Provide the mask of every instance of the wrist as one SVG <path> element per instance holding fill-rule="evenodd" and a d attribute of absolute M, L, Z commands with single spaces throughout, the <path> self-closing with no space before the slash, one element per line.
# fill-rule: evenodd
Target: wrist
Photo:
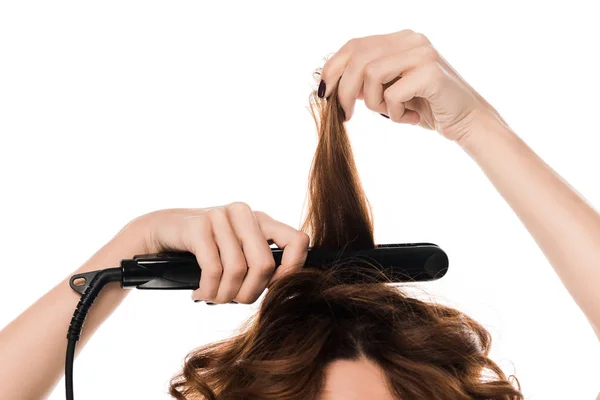
<path fill-rule="evenodd" d="M 133 220 L 127 224 L 84 264 L 82 268 L 90 270 L 93 269 L 105 268 L 117 266 L 122 259 L 127 259 L 139 254 L 146 254 L 147 244 L 145 239 L 147 231 L 147 222 L 144 217 L 140 217 Z"/>
<path fill-rule="evenodd" d="M 152 219 L 149 214 L 145 214 L 134 219 L 125 225 L 115 236 L 112 241 L 116 242 L 125 249 L 134 251 L 138 254 L 145 254 L 150 252 L 149 240 L 148 236 L 152 229 L 151 225 Z"/>
<path fill-rule="evenodd" d="M 466 133 L 456 140 L 456 143 L 468 153 L 472 155 L 492 140 L 501 136 L 516 135 L 508 125 L 496 112 L 480 110 L 475 110 L 472 115 L 470 128 Z"/>

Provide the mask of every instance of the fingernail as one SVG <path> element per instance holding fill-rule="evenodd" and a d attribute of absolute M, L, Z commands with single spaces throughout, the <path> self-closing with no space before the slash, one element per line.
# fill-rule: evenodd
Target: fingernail
<path fill-rule="evenodd" d="M 196 303 L 200 302 L 203 300 L 197 299 L 193 301 Z"/>
<path fill-rule="evenodd" d="M 325 94 L 326 89 L 326 85 L 324 81 L 325 80 L 321 80 L 319 85 L 317 94 L 319 98 L 323 98 Z"/>
<path fill-rule="evenodd" d="M 390 118 L 390 117 L 382 113 L 380 113 L 380 115 L 388 119 Z"/>
<path fill-rule="evenodd" d="M 215 305 L 217 304 L 209 301 L 206 301 L 207 306 L 208 305 L 212 305 L 210 306 Z"/>
<path fill-rule="evenodd" d="M 239 304 L 239 303 L 235 301 L 231 301 L 230 304 Z"/>

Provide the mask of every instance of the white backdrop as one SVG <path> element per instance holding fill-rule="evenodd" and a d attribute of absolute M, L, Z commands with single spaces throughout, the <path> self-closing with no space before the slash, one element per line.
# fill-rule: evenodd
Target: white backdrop
<path fill-rule="evenodd" d="M 277 2 L 121 1 L 7 1 L 0 2 L 0 248 L 2 252 L 0 288 L 0 328 L 85 261 L 133 217 L 159 208 L 211 206 L 241 200 L 295 227 L 301 222 L 308 172 L 316 141 L 314 125 L 307 108 L 313 70 L 322 64 L 322 58 L 352 38 L 409 28 L 426 34 L 443 55 L 503 116 L 522 138 L 596 207 L 600 207 L 600 171 L 598 114 L 600 26 L 591 2 L 545 3 L 521 2 L 281 1 Z M 523 226 L 474 163 L 459 147 L 433 132 L 394 124 L 360 105 L 348 126 L 363 184 L 375 211 L 377 243 L 429 241 L 439 244 L 450 256 L 451 270 L 443 280 L 422 286 L 426 291 L 481 321 L 494 334 L 493 356 L 508 373 L 517 373 L 528 399 L 591 399 L 599 392 L 600 348 L 590 327 Z M 256 306 L 208 306 L 191 302 L 189 292 L 138 292 L 133 292 L 98 332 L 75 363 L 75 390 L 80 399 L 131 398 L 168 399 L 167 384 L 187 352 L 200 345 L 227 336 Z M 64 399 L 62 380 L 51 399 Z"/>

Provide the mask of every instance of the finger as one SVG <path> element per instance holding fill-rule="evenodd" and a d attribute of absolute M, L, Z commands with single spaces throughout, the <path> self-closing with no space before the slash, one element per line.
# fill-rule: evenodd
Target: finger
<path fill-rule="evenodd" d="M 230 222 L 236 234 L 240 241 L 242 250 L 248 267 L 246 275 L 239 290 L 234 300 L 239 303 L 250 304 L 256 301 L 260 296 L 266 287 L 274 271 L 275 265 L 271 249 L 260 228 L 254 213 L 249 206 L 243 203 L 234 203 L 227 207 Z"/>
<path fill-rule="evenodd" d="M 255 212 L 258 221 L 262 231 L 266 239 L 274 242 L 283 252 L 281 263 L 270 280 L 269 285 L 275 281 L 286 275 L 302 268 L 305 265 L 310 240 L 307 234 L 281 222 L 274 219 L 265 213 L 259 212 Z"/>
<path fill-rule="evenodd" d="M 426 47 L 429 43 L 428 39 L 423 35 L 408 30 L 388 35 L 376 35 L 350 41 L 347 45 L 351 54 L 344 59 L 346 66 L 342 73 L 339 83 L 338 97 L 345 114 L 345 121 L 350 120 L 354 112 L 356 100 L 359 96 L 363 85 L 366 64 L 383 56 L 391 52 L 395 53 L 402 52 L 417 47 Z M 332 82 L 338 76 L 331 77 Z"/>
<path fill-rule="evenodd" d="M 383 93 L 386 87 L 404 73 L 417 67 L 435 60 L 437 56 L 437 52 L 430 46 L 418 46 L 405 51 L 392 54 L 375 60 L 370 62 L 365 66 L 364 79 L 364 89 L 363 89 L 365 105 L 373 111 L 380 113 L 386 113 L 386 109 L 383 97 Z"/>
<path fill-rule="evenodd" d="M 189 245 L 189 250 L 194 253 L 201 269 L 201 277 L 199 287 L 192 294 L 193 300 L 212 300 L 216 297 L 222 273 L 222 267 L 217 246 L 213 238 L 213 234 L 210 222 L 206 222 L 206 215 L 200 215 L 189 220 L 189 229 L 187 233 Z"/>
<path fill-rule="evenodd" d="M 361 96 L 364 80 L 365 67 L 371 62 L 382 57 L 391 51 L 389 44 L 385 42 L 382 35 L 377 35 L 361 39 L 362 43 L 359 49 L 357 44 L 354 46 L 356 49 L 347 63 L 339 82 L 338 97 L 340 104 L 344 111 L 345 121 L 349 121 L 353 115 L 357 98 Z M 404 44 L 400 43 L 401 47 Z"/>
<path fill-rule="evenodd" d="M 395 116 L 393 117 L 390 115 L 389 119 L 393 121 L 394 122 L 415 125 L 419 124 L 421 120 L 420 114 L 416 111 L 406 108 L 405 107 L 404 112 L 401 116 Z"/>
<path fill-rule="evenodd" d="M 212 223 L 215 241 L 219 250 L 221 262 L 223 270 L 217 294 L 213 302 L 219 304 L 229 303 L 235 298 L 241 287 L 248 268 L 246 262 L 238 237 L 234 231 L 226 211 L 224 207 L 216 207 L 209 212 Z"/>
<path fill-rule="evenodd" d="M 344 111 L 345 121 L 349 121 L 353 115 L 356 102 L 362 87 L 363 83 L 364 68 L 370 61 L 376 57 L 374 54 L 364 54 L 358 55 L 354 54 L 344 70 L 339 83 L 338 93 L 337 95 L 341 106 Z"/>
<path fill-rule="evenodd" d="M 405 103 L 417 97 L 429 99 L 435 94 L 438 89 L 439 83 L 439 77 L 443 72 L 438 68 L 437 64 L 427 64 L 427 65 L 411 71 L 405 74 L 403 78 L 399 80 L 390 87 L 384 91 L 384 99 L 390 119 L 395 122 L 399 122 L 415 124 L 420 122 L 419 114 L 415 111 L 406 109 Z"/>
<path fill-rule="evenodd" d="M 357 99 L 362 100 L 364 97 L 364 82 L 362 87 L 357 97 Z"/>
<path fill-rule="evenodd" d="M 322 69 L 321 74 L 321 78 L 325 84 L 324 98 L 328 98 L 333 90 L 339 79 L 342 75 L 356 45 L 357 40 L 353 39 L 344 44 L 336 53 L 327 60 Z"/>
<path fill-rule="evenodd" d="M 428 39 L 422 34 L 416 33 L 411 30 L 402 30 L 391 34 L 383 35 L 374 35 L 361 38 L 355 38 L 348 41 L 332 56 L 327 61 L 324 65 L 321 71 L 321 78 L 326 82 L 326 89 L 323 97 L 328 98 L 331 94 L 335 86 L 342 76 L 353 54 L 358 51 L 361 41 L 369 40 L 372 43 L 379 43 L 381 47 L 388 50 L 392 47 L 396 53 L 410 48 L 429 43 Z"/>
<path fill-rule="evenodd" d="M 420 122 L 420 114 L 417 112 L 406 107 L 406 103 L 399 102 L 394 104 L 393 106 L 388 106 L 386 112 L 390 120 L 394 122 L 401 123 L 405 123 L 415 125 Z"/>

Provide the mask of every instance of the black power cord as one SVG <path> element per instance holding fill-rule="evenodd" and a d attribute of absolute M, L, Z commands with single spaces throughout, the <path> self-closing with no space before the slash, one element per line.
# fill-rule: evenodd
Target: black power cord
<path fill-rule="evenodd" d="M 67 335 L 68 342 L 67 346 L 65 368 L 65 378 L 66 396 L 67 400 L 74 400 L 73 387 L 73 366 L 76 344 L 80 337 L 85 319 L 91 306 L 106 284 L 110 282 L 120 282 L 122 278 L 122 268 L 109 268 L 103 270 L 94 272 L 90 282 L 85 282 L 86 287 L 84 292 L 79 301 L 72 318 Z M 70 279 L 74 281 L 76 277 Z"/>

